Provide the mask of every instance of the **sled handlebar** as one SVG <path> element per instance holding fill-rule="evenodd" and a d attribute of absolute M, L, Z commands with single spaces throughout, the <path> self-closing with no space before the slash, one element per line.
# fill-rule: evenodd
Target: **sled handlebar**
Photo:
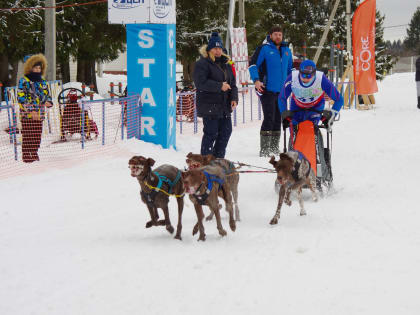
<path fill-rule="evenodd" d="M 340 119 L 340 114 L 338 111 L 331 109 L 329 110 L 333 113 L 327 123 L 327 126 L 319 125 L 318 127 L 327 129 L 328 133 L 332 131 L 332 125 L 334 121 L 339 121 Z M 303 109 L 294 110 L 290 111 L 293 112 L 293 113 L 305 111 L 311 111 L 322 115 L 323 113 L 324 112 L 316 109 L 314 109 L 310 108 L 306 109 L 301 108 Z"/>

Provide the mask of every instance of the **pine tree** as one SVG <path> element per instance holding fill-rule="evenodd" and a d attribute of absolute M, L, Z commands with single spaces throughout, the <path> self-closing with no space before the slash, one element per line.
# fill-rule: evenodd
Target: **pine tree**
<path fill-rule="evenodd" d="M 24 11 L 0 11 L 0 81 L 5 86 L 12 86 L 16 84 L 16 79 L 18 68 L 18 61 L 23 59 L 25 55 L 38 53 L 43 51 L 43 34 L 42 30 L 43 10 Z M 22 2 L 13 0 L 0 0 L 0 8 L 13 8 L 20 7 Z M 42 6 L 45 1 L 33 0 L 24 1 L 26 7 Z"/>
<path fill-rule="evenodd" d="M 57 37 L 58 45 L 57 54 L 59 62 L 64 67 L 67 62 L 69 57 L 72 56 L 77 60 L 77 81 L 86 83 L 96 85 L 95 63 L 109 61 L 116 59 L 120 53 L 125 50 L 126 35 L 125 28 L 121 25 L 108 24 L 108 16 L 107 3 L 99 3 L 99 4 L 66 8 L 56 16 L 61 21 L 57 21 Z M 72 0 L 72 3 L 77 3 L 77 0 Z"/>
<path fill-rule="evenodd" d="M 381 15 L 379 11 L 376 11 L 376 21 L 375 50 L 376 76 L 376 78 L 380 80 L 384 79 L 386 74 L 390 71 L 396 62 L 396 58 L 389 54 L 386 50 L 386 45 L 385 41 L 383 37 L 384 33 L 383 23 L 386 16 Z"/>
<path fill-rule="evenodd" d="M 410 22 L 409 27 L 407 30 L 407 36 L 404 42 L 406 47 L 412 50 L 415 54 L 419 54 L 420 56 L 420 7 L 417 7 L 417 9 L 412 18 Z"/>
<path fill-rule="evenodd" d="M 192 81 L 193 66 L 199 55 L 198 48 L 207 42 L 208 38 L 213 31 L 218 31 L 221 37 L 224 37 L 226 30 L 229 1 L 219 0 L 209 0 L 205 1 L 187 0 L 176 0 L 177 21 L 176 28 L 176 39 L 177 59 L 180 60 L 183 66 L 184 81 L 188 82 Z"/>

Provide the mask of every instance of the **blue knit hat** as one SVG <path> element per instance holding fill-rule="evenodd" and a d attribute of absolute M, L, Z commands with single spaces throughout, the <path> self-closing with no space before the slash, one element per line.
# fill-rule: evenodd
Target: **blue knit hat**
<path fill-rule="evenodd" d="M 315 75 L 316 71 L 316 67 L 315 63 L 311 60 L 307 59 L 309 60 L 304 60 L 300 65 L 300 74 L 305 77 L 311 77 Z"/>
<path fill-rule="evenodd" d="M 218 33 L 217 32 L 213 32 L 209 40 L 208 45 L 206 49 L 208 51 L 215 47 L 219 47 L 219 48 L 223 49 L 223 44 L 221 39 Z"/>

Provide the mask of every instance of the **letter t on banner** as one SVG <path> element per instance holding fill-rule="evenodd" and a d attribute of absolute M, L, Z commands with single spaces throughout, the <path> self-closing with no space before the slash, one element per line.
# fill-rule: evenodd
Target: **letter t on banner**
<path fill-rule="evenodd" d="M 130 93 L 139 94 L 141 97 L 142 108 L 141 127 L 141 139 L 147 142 L 151 142 L 157 144 L 161 144 L 163 148 L 176 147 L 176 77 L 176 58 L 175 35 L 175 24 L 127 24 L 127 70 L 128 80 L 127 85 Z"/>

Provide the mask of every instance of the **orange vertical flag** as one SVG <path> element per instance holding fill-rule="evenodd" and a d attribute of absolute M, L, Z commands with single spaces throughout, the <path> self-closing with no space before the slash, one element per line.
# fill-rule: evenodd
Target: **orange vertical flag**
<path fill-rule="evenodd" d="M 375 34 L 376 12 L 376 0 L 366 0 L 359 5 L 354 14 L 352 22 L 353 63 L 354 77 L 356 88 L 356 93 L 360 95 L 364 95 L 376 93 L 378 90 L 376 79 L 375 56 Z"/>

